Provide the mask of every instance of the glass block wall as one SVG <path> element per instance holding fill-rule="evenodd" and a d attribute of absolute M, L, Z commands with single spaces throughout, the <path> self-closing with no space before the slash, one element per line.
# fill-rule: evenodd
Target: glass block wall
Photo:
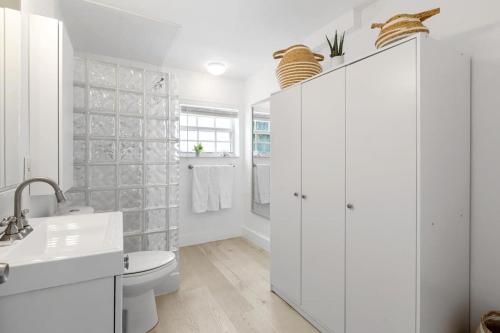
<path fill-rule="evenodd" d="M 92 206 L 97 212 L 122 211 L 124 219 L 124 252 L 144 250 L 177 250 L 179 213 L 179 104 L 173 76 L 165 73 L 76 57 L 74 72 L 74 186 L 67 194 L 73 205 Z"/>

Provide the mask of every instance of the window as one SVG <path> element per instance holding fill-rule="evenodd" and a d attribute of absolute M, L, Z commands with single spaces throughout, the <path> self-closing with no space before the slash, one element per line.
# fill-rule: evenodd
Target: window
<path fill-rule="evenodd" d="M 261 156 L 263 157 L 270 156 L 270 147 L 271 139 L 270 130 L 271 132 L 270 126 L 270 122 L 267 117 L 258 117 L 254 115 L 253 128 L 253 150 L 254 156 Z"/>
<path fill-rule="evenodd" d="M 220 156 L 226 154 L 235 154 L 235 145 L 237 133 L 238 116 L 238 112 L 234 110 L 185 105 L 181 105 L 180 132 L 180 151 L 184 154 L 194 153 L 194 146 L 201 142 L 203 149 L 203 155 L 208 156 Z"/>

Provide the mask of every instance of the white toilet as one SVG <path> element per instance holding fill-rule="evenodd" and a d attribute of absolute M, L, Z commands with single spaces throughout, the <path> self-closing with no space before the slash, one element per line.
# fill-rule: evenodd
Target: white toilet
<path fill-rule="evenodd" d="M 166 282 L 177 267 L 177 263 L 174 252 L 164 251 L 142 251 L 136 252 L 128 253 L 128 268 L 125 269 L 123 276 L 123 332 L 128 333 L 144 333 L 150 330 L 157 324 L 158 320 L 155 299 L 155 289 L 160 289 Z"/>

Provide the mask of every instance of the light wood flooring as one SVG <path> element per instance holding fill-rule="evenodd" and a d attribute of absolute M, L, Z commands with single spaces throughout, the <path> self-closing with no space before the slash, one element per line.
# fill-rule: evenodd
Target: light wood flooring
<path fill-rule="evenodd" d="M 252 245 L 242 238 L 236 238 L 181 248 L 180 258 L 181 286 L 178 292 L 157 298 L 159 324 L 150 332 L 159 333 L 173 332 L 177 333 L 206 332 L 222 333 L 229 332 L 254 332 L 265 333 L 270 332 L 303 333 L 319 332 L 281 299 L 270 291 L 269 270 L 270 262 L 269 255 L 264 251 Z"/>

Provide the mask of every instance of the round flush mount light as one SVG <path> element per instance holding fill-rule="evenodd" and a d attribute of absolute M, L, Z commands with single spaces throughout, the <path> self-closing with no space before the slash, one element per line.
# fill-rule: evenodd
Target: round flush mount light
<path fill-rule="evenodd" d="M 209 73 L 213 75 L 219 75 L 223 74 L 226 70 L 227 69 L 227 65 L 221 62 L 210 62 L 206 64 L 206 68 Z"/>

